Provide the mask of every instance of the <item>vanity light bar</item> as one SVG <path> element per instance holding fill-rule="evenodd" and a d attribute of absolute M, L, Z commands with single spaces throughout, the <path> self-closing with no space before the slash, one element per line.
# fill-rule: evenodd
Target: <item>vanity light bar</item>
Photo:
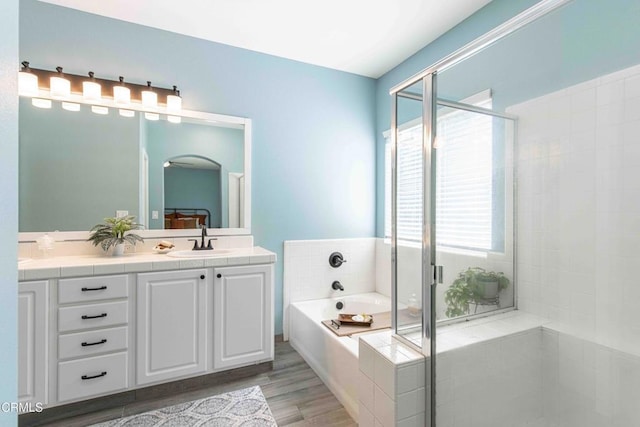
<path fill-rule="evenodd" d="M 27 61 L 22 62 L 22 67 L 19 73 L 19 95 L 24 96 L 33 97 L 37 97 L 39 94 L 38 77 L 32 70 L 29 66 L 29 62 Z"/>
<path fill-rule="evenodd" d="M 104 98 L 110 98 L 120 106 L 125 106 L 135 103 L 153 108 L 166 108 L 169 113 L 176 114 L 181 110 L 182 100 L 176 86 L 171 89 L 155 87 L 151 88 L 149 81 L 144 85 L 126 82 L 122 76 L 117 80 L 109 80 L 94 77 L 94 73 L 90 72 L 88 77 L 66 73 L 62 74 L 62 67 L 57 67 L 56 71 L 52 71 L 30 68 L 28 62 L 24 62 L 20 74 L 20 86 L 25 86 L 18 89 L 22 96 L 37 97 L 40 89 L 49 90 L 51 97 L 62 100 L 68 100 L 71 93 L 83 96 L 86 101 L 95 101 L 99 103 Z M 49 81 L 49 87 L 43 86 Z"/>

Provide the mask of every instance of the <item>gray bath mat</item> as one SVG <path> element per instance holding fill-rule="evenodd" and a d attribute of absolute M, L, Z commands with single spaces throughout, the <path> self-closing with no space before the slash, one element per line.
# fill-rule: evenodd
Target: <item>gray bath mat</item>
<path fill-rule="evenodd" d="M 277 426 L 264 396 L 259 386 L 253 387 L 167 407 L 152 411 L 93 425 L 92 427 L 218 427 L 273 427 Z"/>

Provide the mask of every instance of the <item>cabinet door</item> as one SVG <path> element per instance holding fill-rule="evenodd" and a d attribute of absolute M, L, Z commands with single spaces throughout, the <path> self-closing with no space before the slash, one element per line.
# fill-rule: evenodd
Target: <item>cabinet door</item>
<path fill-rule="evenodd" d="M 18 337 L 19 355 L 18 365 L 19 369 L 19 378 L 18 393 L 20 402 L 46 403 L 47 366 L 48 293 L 48 281 L 38 281 L 19 283 L 18 306 L 18 323 L 19 333 Z"/>
<path fill-rule="evenodd" d="M 216 370 L 239 366 L 273 359 L 274 322 L 273 317 L 273 268 L 270 264 L 256 266 L 230 267 L 214 268 L 214 308 L 213 327 L 214 333 L 213 352 L 214 356 L 213 365 Z"/>
<path fill-rule="evenodd" d="M 137 384 L 144 384 L 206 372 L 206 345 L 207 329 L 206 314 L 207 290 L 211 282 L 210 271 L 205 269 L 143 274 L 138 274 L 137 289 Z"/>

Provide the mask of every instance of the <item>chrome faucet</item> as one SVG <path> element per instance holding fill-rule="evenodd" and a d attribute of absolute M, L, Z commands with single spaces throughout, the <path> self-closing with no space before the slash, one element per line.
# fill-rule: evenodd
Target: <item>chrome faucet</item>
<path fill-rule="evenodd" d="M 212 240 L 217 240 L 217 238 L 212 238 L 208 239 L 208 243 L 206 247 L 205 244 L 205 237 L 207 237 L 208 236 L 206 226 L 202 224 L 202 229 L 201 242 L 199 247 L 198 244 L 198 240 L 196 239 L 187 239 L 190 241 L 194 241 L 194 245 L 192 249 L 193 250 L 214 250 L 214 247 L 212 245 Z"/>

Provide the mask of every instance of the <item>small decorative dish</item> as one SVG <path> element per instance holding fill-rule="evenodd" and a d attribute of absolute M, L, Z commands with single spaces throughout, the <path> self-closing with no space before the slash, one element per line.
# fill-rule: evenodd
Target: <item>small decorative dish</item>
<path fill-rule="evenodd" d="M 172 251 L 174 249 L 172 248 L 161 248 L 156 246 L 156 247 L 153 248 L 152 251 L 157 254 L 166 254 Z"/>

